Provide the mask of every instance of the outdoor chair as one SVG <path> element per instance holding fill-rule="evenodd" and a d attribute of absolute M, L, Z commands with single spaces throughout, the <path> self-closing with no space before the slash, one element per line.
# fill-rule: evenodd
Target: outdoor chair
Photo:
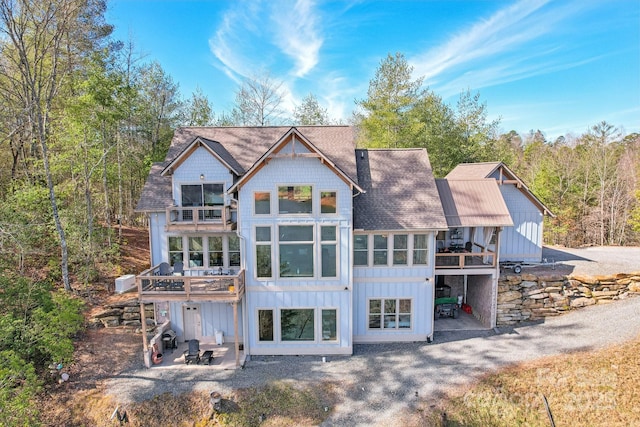
<path fill-rule="evenodd" d="M 188 342 L 188 350 L 185 350 L 184 353 L 185 364 L 193 363 L 200 364 L 200 355 L 199 340 L 193 339 Z"/>
<path fill-rule="evenodd" d="M 170 265 L 166 262 L 162 262 L 159 266 L 157 274 L 159 276 L 170 276 L 172 273 Z M 168 288 L 170 284 L 170 280 L 165 278 L 161 278 L 163 279 L 154 280 L 154 289 L 160 288 L 164 289 Z"/>
<path fill-rule="evenodd" d="M 174 290 L 184 290 L 184 283 L 182 279 L 173 278 L 169 286 L 169 289 Z M 184 276 L 184 264 L 181 262 L 175 262 L 173 268 L 173 276 Z"/>

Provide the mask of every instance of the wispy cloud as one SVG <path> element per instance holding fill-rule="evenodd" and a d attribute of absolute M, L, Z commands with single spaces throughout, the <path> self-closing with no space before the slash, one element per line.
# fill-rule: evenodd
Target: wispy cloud
<path fill-rule="evenodd" d="M 319 15 L 312 0 L 303 0 L 261 1 L 235 2 L 223 15 L 217 30 L 209 41 L 210 49 L 217 62 L 217 66 L 236 82 L 244 78 L 254 76 L 262 70 L 268 70 L 275 75 L 277 70 L 284 70 L 279 73 L 299 78 L 303 77 L 318 64 L 320 50 L 323 44 L 323 38 L 320 32 Z M 291 64 L 288 71 L 286 64 Z"/>
<path fill-rule="evenodd" d="M 273 8 L 271 20 L 275 23 L 275 44 L 289 57 L 293 60 L 296 65 L 293 74 L 298 77 L 303 77 L 317 65 L 320 51 L 324 40 L 319 32 L 318 13 L 312 0 L 297 0 L 292 7 L 286 2 Z"/>
<path fill-rule="evenodd" d="M 546 0 L 522 0 L 497 12 L 488 19 L 478 22 L 467 31 L 457 34 L 442 45 L 428 50 L 410 60 L 416 75 L 425 77 L 425 82 L 431 86 L 438 86 L 439 91 L 445 96 L 458 92 L 463 88 L 469 87 L 478 88 L 512 81 L 569 67 L 569 63 L 559 64 L 548 59 L 536 61 L 532 60 L 541 56 L 540 51 L 561 50 L 555 45 L 544 44 L 546 39 L 562 28 L 561 21 L 579 12 L 581 8 L 574 2 L 555 5 Z M 574 61 L 575 67 L 585 61 Z M 556 58 L 561 56 L 561 52 L 551 56 Z M 449 94 L 442 93 L 443 87 Z M 440 82 L 448 82 L 440 87 Z"/>

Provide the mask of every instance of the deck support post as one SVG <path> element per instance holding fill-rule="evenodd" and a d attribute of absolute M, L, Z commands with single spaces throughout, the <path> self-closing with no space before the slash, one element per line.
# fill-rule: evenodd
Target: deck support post
<path fill-rule="evenodd" d="M 233 316 L 234 322 L 235 344 L 235 358 L 236 368 L 240 368 L 240 363 L 239 342 L 238 319 L 238 314 L 237 301 L 233 301 Z"/>
<path fill-rule="evenodd" d="M 143 354 L 145 366 L 150 369 L 151 365 L 149 355 L 149 349 L 147 337 L 146 319 L 145 312 L 145 304 L 140 300 L 140 309 L 141 323 L 143 342 Z"/>

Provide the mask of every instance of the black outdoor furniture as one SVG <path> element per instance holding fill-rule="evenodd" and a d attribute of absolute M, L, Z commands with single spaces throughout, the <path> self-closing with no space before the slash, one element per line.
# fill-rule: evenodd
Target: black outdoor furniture
<path fill-rule="evenodd" d="M 200 355 L 199 340 L 193 339 L 188 342 L 188 350 L 185 350 L 184 353 L 185 364 L 194 363 L 199 363 L 201 359 L 200 360 Z"/>
<path fill-rule="evenodd" d="M 174 331 L 169 329 L 165 331 L 162 335 L 163 346 L 163 350 L 172 349 L 177 349 L 177 344 L 176 339 L 177 335 Z"/>
<path fill-rule="evenodd" d="M 213 352 L 212 350 L 208 350 L 203 352 L 201 359 L 202 363 L 205 363 L 209 365 L 212 363 L 213 359 Z"/>

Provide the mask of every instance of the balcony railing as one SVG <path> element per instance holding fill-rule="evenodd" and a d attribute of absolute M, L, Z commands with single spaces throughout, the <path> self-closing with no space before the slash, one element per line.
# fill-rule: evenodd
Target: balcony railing
<path fill-rule="evenodd" d="M 237 208 L 235 204 L 231 205 L 221 206 L 177 207 L 169 207 L 166 212 L 167 222 L 166 227 L 168 231 L 227 231 L 235 229 L 237 215 Z"/>
<path fill-rule="evenodd" d="M 185 275 L 159 275 L 159 265 L 142 272 L 136 279 L 140 299 L 144 302 L 163 301 L 198 300 L 203 300 L 227 302 L 239 301 L 245 293 L 245 270 L 228 270 L 221 273 L 217 270 L 185 270 Z"/>
<path fill-rule="evenodd" d="M 458 269 L 481 268 L 496 268 L 496 257 L 494 252 L 490 251 L 485 251 L 483 252 L 442 252 L 436 253 L 436 269 Z"/>

